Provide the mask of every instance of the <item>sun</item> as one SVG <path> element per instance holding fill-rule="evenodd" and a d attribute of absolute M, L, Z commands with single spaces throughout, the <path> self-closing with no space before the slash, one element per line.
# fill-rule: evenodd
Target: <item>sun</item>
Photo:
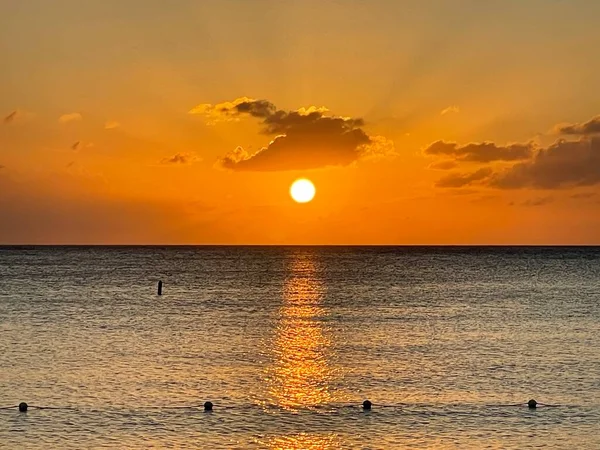
<path fill-rule="evenodd" d="M 290 195 L 296 202 L 301 203 L 305 203 L 309 202 L 314 198 L 316 190 L 314 184 L 310 180 L 302 178 L 297 180 L 293 182 L 290 188 Z"/>

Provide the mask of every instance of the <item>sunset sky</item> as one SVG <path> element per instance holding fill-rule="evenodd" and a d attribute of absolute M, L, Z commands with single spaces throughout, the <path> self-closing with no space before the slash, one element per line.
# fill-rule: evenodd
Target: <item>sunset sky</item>
<path fill-rule="evenodd" d="M 600 244 L 600 2 L 592 0 L 373 0 L 369 1 L 155 0 L 5 0 L 0 3 L 0 244 Z M 298 205 L 289 196 L 290 183 L 299 177 L 312 179 L 317 191 L 313 202 Z"/>

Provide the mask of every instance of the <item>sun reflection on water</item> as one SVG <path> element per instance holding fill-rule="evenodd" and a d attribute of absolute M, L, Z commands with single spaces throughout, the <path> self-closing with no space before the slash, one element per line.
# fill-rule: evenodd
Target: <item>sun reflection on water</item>
<path fill-rule="evenodd" d="M 337 449 L 341 448 L 340 440 L 337 435 L 331 433 L 324 435 L 318 435 L 302 433 L 286 436 L 280 436 L 272 438 L 268 443 L 270 449 L 277 450 L 310 450 Z"/>
<path fill-rule="evenodd" d="M 300 253 L 294 255 L 289 268 L 289 276 L 285 283 L 283 293 L 283 304 L 280 310 L 280 319 L 273 348 L 274 364 L 269 373 L 269 392 L 279 406 L 289 409 L 294 409 L 302 407 L 314 407 L 332 401 L 331 384 L 333 373 L 327 358 L 331 340 L 322 323 L 325 312 L 322 303 L 325 288 L 315 255 L 310 253 Z"/>

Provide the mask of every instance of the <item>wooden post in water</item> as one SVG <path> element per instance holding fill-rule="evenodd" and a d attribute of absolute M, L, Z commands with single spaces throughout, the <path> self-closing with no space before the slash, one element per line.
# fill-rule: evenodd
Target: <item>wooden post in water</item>
<path fill-rule="evenodd" d="M 162 295 L 162 285 L 163 285 L 162 281 L 159 281 L 158 284 L 157 294 L 160 296 Z"/>

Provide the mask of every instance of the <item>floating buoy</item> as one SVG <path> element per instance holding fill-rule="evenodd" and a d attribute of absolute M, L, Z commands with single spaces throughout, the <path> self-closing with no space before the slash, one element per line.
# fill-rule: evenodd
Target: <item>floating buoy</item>
<path fill-rule="evenodd" d="M 209 401 L 206 401 L 204 404 L 204 410 L 207 411 L 212 411 L 213 409 L 213 403 Z"/>
<path fill-rule="evenodd" d="M 28 404 L 24 402 L 21 402 L 18 406 L 19 411 L 22 412 L 27 412 L 28 408 Z"/>
<path fill-rule="evenodd" d="M 535 409 L 537 407 L 537 403 L 536 400 L 532 399 L 530 400 L 529 400 L 527 404 L 530 409 Z"/>
<path fill-rule="evenodd" d="M 362 406 L 364 410 L 371 410 L 372 408 L 372 402 L 368 400 L 364 400 L 366 401 L 363 401 Z"/>

